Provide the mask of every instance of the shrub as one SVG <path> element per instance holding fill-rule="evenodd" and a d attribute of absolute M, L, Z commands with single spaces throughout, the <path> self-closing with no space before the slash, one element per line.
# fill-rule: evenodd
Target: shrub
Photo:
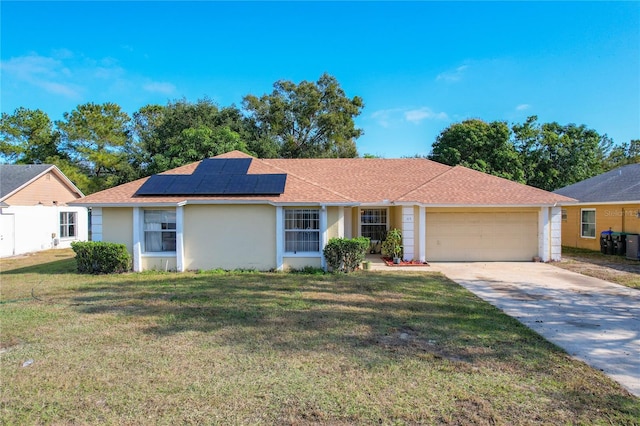
<path fill-rule="evenodd" d="M 391 229 L 393 230 L 389 231 L 385 239 L 382 244 L 382 252 L 386 255 L 395 258 L 401 258 L 403 249 L 402 244 L 402 235 L 400 230 L 396 229 Z"/>
<path fill-rule="evenodd" d="M 79 273 L 99 274 L 120 273 L 130 270 L 131 266 L 131 257 L 124 244 L 111 243 L 105 242 L 74 242 L 70 245 L 76 254 L 76 260 Z"/>
<path fill-rule="evenodd" d="M 346 273 L 354 271 L 365 258 L 370 243 L 368 238 L 364 237 L 352 238 L 354 239 L 336 238 L 331 238 L 324 249 L 323 253 L 328 266 L 335 272 L 344 272 Z"/>

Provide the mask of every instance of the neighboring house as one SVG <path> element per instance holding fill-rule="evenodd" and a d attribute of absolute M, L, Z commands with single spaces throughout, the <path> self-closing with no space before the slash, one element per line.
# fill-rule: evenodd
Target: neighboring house
<path fill-rule="evenodd" d="M 73 204 L 92 208 L 92 239 L 126 244 L 133 257 L 134 270 L 158 269 L 179 270 L 252 268 L 260 270 L 278 270 L 308 266 L 325 267 L 322 251 L 329 238 L 362 236 L 378 239 L 390 228 L 402 230 L 405 259 L 436 261 L 531 261 L 535 256 L 547 261 L 560 258 L 560 205 L 576 200 L 458 166 L 453 167 L 422 159 L 257 159 L 237 151 L 191 164 L 87 196 Z"/>
<path fill-rule="evenodd" d="M 4 257 L 53 248 L 69 248 L 71 241 L 87 240 L 88 230 L 88 219 L 87 208 L 83 206 L 68 206 L 69 202 L 77 200 L 84 195 L 55 165 L 39 164 L 40 165 L 0 165 L 0 257 Z"/>
<path fill-rule="evenodd" d="M 631 164 L 610 171 L 563 188 L 558 189 L 554 193 L 577 199 L 579 203 L 573 206 L 564 207 L 562 213 L 562 245 L 595 250 L 600 250 L 600 235 L 602 231 L 613 231 L 640 234 L 640 164 Z"/>

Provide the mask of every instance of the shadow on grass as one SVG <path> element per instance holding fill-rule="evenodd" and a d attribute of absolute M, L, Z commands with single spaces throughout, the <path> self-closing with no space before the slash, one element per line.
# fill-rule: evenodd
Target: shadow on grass
<path fill-rule="evenodd" d="M 77 264 L 75 258 L 68 258 L 66 259 L 53 261 L 14 269 L 2 270 L 2 275 L 32 274 L 53 274 L 57 275 L 62 274 L 73 274 L 77 273 Z"/>

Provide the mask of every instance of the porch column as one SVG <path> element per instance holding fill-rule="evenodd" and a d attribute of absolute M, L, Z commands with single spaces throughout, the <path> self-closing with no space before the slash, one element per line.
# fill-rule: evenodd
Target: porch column
<path fill-rule="evenodd" d="M 319 225 L 320 229 L 320 241 L 321 263 L 321 268 L 326 271 L 327 269 L 326 261 L 324 256 L 323 251 L 327 243 L 328 237 L 327 239 L 328 234 L 327 225 L 327 207 L 323 205 L 320 209 Z"/>
<path fill-rule="evenodd" d="M 403 260 L 414 260 L 414 206 L 402 206 L 402 232 L 403 254 Z"/>
<path fill-rule="evenodd" d="M 345 228 L 344 211 L 344 207 L 340 206 L 339 208 L 338 206 L 338 237 L 343 238 L 345 237 Z"/>
<path fill-rule="evenodd" d="M 561 237 L 562 211 L 561 207 L 550 207 L 551 213 L 551 256 L 550 261 L 561 261 Z"/>
<path fill-rule="evenodd" d="M 276 239 L 276 270 L 281 271 L 284 269 L 283 257 L 284 249 L 284 228 L 283 207 L 279 206 L 276 206 Z"/>
<path fill-rule="evenodd" d="M 185 268 L 184 263 L 184 239 L 183 235 L 184 225 L 184 208 L 181 204 L 176 207 L 176 268 L 177 272 L 184 272 Z"/>
<path fill-rule="evenodd" d="M 547 207 L 541 207 L 539 212 L 538 229 L 538 255 L 544 263 L 550 261 L 550 250 L 551 246 L 550 241 L 550 233 L 551 229 L 550 225 L 549 208 Z"/>
<path fill-rule="evenodd" d="M 103 224 L 102 207 L 93 207 L 91 210 L 91 240 L 99 242 L 102 241 L 103 235 L 102 237 L 103 231 Z"/>
<path fill-rule="evenodd" d="M 418 209 L 419 212 L 418 223 L 419 259 L 418 260 L 422 262 L 426 262 L 426 215 L 424 206 L 420 206 Z"/>
<path fill-rule="evenodd" d="M 133 268 L 134 272 L 142 272 L 141 251 L 142 225 L 141 220 L 142 212 L 139 207 L 134 207 L 132 216 L 133 248 Z"/>

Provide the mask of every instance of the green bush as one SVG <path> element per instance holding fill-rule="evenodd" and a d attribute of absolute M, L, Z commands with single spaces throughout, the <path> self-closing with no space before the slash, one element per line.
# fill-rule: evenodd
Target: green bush
<path fill-rule="evenodd" d="M 354 271 L 365 258 L 370 243 L 369 238 L 364 237 L 352 238 L 354 239 L 336 238 L 331 238 L 324 249 L 323 253 L 328 266 L 335 272 L 344 272 L 346 273 Z"/>
<path fill-rule="evenodd" d="M 105 242 L 74 242 L 70 245 L 76 254 L 76 260 L 79 273 L 98 274 L 121 273 L 130 270 L 131 266 L 131 257 L 124 244 L 111 243 Z"/>
<path fill-rule="evenodd" d="M 382 244 L 382 253 L 393 258 L 398 258 L 402 257 L 403 248 L 402 245 L 402 235 L 400 230 L 396 229 L 392 229 L 392 230 L 388 232 L 386 238 Z"/>

